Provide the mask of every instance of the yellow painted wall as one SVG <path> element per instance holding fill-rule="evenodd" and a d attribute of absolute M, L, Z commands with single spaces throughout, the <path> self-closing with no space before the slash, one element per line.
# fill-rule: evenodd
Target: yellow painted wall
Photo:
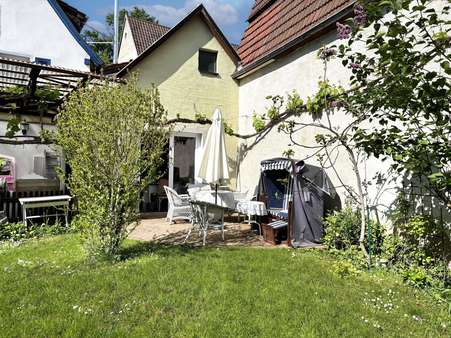
<path fill-rule="evenodd" d="M 195 16 L 166 41 L 131 70 L 138 74 L 138 84 L 144 88 L 155 84 L 160 91 L 161 101 L 168 113 L 168 118 L 175 118 L 178 113 L 181 117 L 194 118 L 196 112 L 205 114 L 210 118 L 215 108 L 220 108 L 226 121 L 234 130 L 238 130 L 238 84 L 230 77 L 237 67 L 219 42 L 213 35 L 200 16 Z M 198 67 L 198 52 L 200 48 L 218 51 L 217 66 L 218 76 L 206 75 L 199 72 Z M 229 160 L 231 176 L 235 177 L 235 166 L 238 142 L 235 138 L 227 137 L 226 143 Z"/>

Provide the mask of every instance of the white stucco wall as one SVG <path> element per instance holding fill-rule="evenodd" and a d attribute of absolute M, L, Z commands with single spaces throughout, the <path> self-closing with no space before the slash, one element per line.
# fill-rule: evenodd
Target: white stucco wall
<path fill-rule="evenodd" d="M 0 0 L 0 53 L 5 53 L 14 54 L 29 57 L 33 62 L 36 57 L 51 59 L 51 65 L 85 71 L 89 71 L 89 66 L 84 64 L 84 60 L 90 57 L 75 39 L 50 5 L 47 0 Z"/>
<path fill-rule="evenodd" d="M 129 24 L 128 17 L 125 22 L 121 43 L 119 51 L 118 59 L 118 63 L 127 62 L 134 59 L 138 56 L 131 29 Z"/>
<path fill-rule="evenodd" d="M 318 82 L 323 76 L 323 64 L 317 55 L 319 49 L 326 45 L 339 45 L 336 36 L 337 31 L 333 30 L 284 57 L 248 76 L 240 80 L 239 101 L 239 130 L 241 134 L 253 133 L 252 118 L 254 113 L 258 114 L 265 113 L 270 106 L 270 102 L 265 98 L 269 95 L 285 95 L 295 89 L 304 100 L 309 96 L 316 95 L 318 88 Z M 243 191 L 249 190 L 253 191 L 258 183 L 259 175 L 259 165 L 262 160 L 282 156 L 283 151 L 287 150 L 292 142 L 288 136 L 275 130 L 271 132 L 243 156 L 240 166 L 239 185 Z M 385 184 L 382 188 L 376 184 L 375 176 L 379 173 L 387 175 L 389 171 L 389 163 L 373 158 L 362 160 L 360 168 L 363 179 L 373 183 L 368 188 L 368 196 L 370 205 L 374 205 L 376 196 L 380 195 L 378 202 L 378 210 L 385 212 L 395 199 L 401 179 Z M 347 155 L 342 150 L 336 161 L 336 169 L 344 184 L 349 185 L 355 189 L 356 185 L 356 179 Z M 328 64 L 328 78 L 333 84 L 348 87 L 349 73 L 339 60 L 335 59 Z M 315 135 L 323 132 L 318 129 L 308 128 L 296 133 L 295 142 L 308 146 L 316 145 Z M 315 151 L 294 146 L 290 149 L 295 150 L 294 159 L 304 159 Z M 337 113 L 332 118 L 332 124 L 342 126 L 349 122 L 349 117 L 342 113 Z M 440 12 L 448 1 L 434 0 L 429 5 Z M 326 170 L 336 187 L 342 185 L 336 174 L 332 169 Z M 317 159 L 313 156 L 307 162 L 315 165 L 319 164 Z M 306 116 L 298 120 L 304 122 L 311 122 L 310 118 Z M 337 189 L 344 200 L 345 192 L 343 188 Z M 251 145 L 254 140 L 249 140 L 243 144 Z"/>
<path fill-rule="evenodd" d="M 317 56 L 319 48 L 332 43 L 336 43 L 336 32 L 331 32 L 314 41 L 309 43 L 305 46 L 240 80 L 239 105 L 239 134 L 248 134 L 253 133 L 252 118 L 254 113 L 259 114 L 265 113 L 272 103 L 265 98 L 270 95 L 282 95 L 286 97 L 287 93 L 296 90 L 304 101 L 309 97 L 317 93 L 318 83 L 322 78 L 324 73 L 322 61 Z M 273 130 L 250 150 L 245 154 L 240 166 L 239 188 L 243 191 L 253 191 L 258 183 L 260 162 L 265 159 L 283 156 L 283 152 L 288 149 L 292 142 L 286 134 Z M 356 187 L 356 179 L 347 155 L 343 150 L 339 152 L 336 168 L 343 183 L 352 187 Z M 328 66 L 328 78 L 334 84 L 346 87 L 349 75 L 339 60 L 335 59 Z M 371 180 L 379 171 L 386 172 L 389 166 L 373 158 L 362 162 L 361 171 L 364 178 Z M 310 127 L 295 134 L 295 141 L 306 146 L 316 146 L 315 135 L 325 131 Z M 301 160 L 311 156 L 314 150 L 294 146 L 290 148 L 295 151 L 293 158 Z M 350 121 L 350 117 L 341 112 L 332 116 L 332 124 L 343 126 Z M 394 190 L 389 190 L 382 197 L 380 202 L 385 205 L 389 205 L 394 198 Z M 337 188 L 342 185 L 334 171 L 329 169 L 328 174 Z M 377 188 L 369 186 L 369 196 L 374 198 Z M 314 165 L 320 165 L 315 156 L 306 161 Z M 305 123 L 312 122 L 310 117 L 306 116 L 298 120 Z M 345 195 L 344 188 L 338 188 L 343 203 Z M 252 139 L 243 143 L 248 146 L 254 143 Z"/>

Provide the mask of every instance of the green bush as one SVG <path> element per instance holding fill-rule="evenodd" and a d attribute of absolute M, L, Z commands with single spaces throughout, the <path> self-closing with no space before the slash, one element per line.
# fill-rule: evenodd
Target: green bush
<path fill-rule="evenodd" d="M 407 283 L 422 288 L 431 286 L 435 289 L 441 292 L 449 290 L 450 282 L 449 273 L 447 265 L 449 258 L 449 230 L 445 227 L 441 227 L 438 221 L 429 217 L 415 215 L 402 222 L 396 223 L 397 233 L 386 237 L 383 243 L 382 251 L 380 256 L 383 260 L 387 261 L 389 265 L 399 271 Z"/>
<path fill-rule="evenodd" d="M 400 221 L 400 217 L 395 221 L 396 233 L 387 235 L 382 224 L 369 220 L 369 226 L 371 230 L 371 240 L 369 244 L 368 235 L 364 243 L 367 249 L 371 247 L 371 251 L 374 261 L 384 262 L 387 267 L 397 271 L 408 284 L 421 288 L 429 288 L 440 299 L 446 299 L 450 293 L 450 281 L 447 263 L 449 255 L 449 229 L 441 226 L 438 221 L 428 217 L 417 215 Z M 324 242 L 328 247 L 330 252 L 338 261 L 333 267 L 334 272 L 343 277 L 355 275 L 354 270 L 358 271 L 367 268 L 367 261 L 359 246 L 360 211 L 348 204 L 343 210 L 337 211 L 325 218 L 325 231 Z"/>
<path fill-rule="evenodd" d="M 345 250 L 359 244 L 360 226 L 360 210 L 355 210 L 348 204 L 345 208 L 339 211 L 336 211 L 332 214 L 326 217 L 324 221 L 325 235 L 323 238 L 324 244 L 331 248 L 341 250 Z"/>
<path fill-rule="evenodd" d="M 71 231 L 71 229 L 61 225 L 61 223 L 57 222 L 51 225 L 47 224 L 25 226 L 22 221 L 17 223 L 8 223 L 0 225 L 0 241 L 20 241 L 28 239 L 37 238 L 45 236 L 56 235 L 66 233 Z"/>
<path fill-rule="evenodd" d="M 433 282 L 433 279 L 425 268 L 417 266 L 411 266 L 402 271 L 401 274 L 403 277 L 405 282 L 414 286 L 422 288 L 429 286 L 431 286 Z"/>
<path fill-rule="evenodd" d="M 337 261 L 337 262 L 333 264 L 332 268 L 333 272 L 343 278 L 348 277 L 352 277 L 357 276 L 360 272 L 354 265 L 352 262 L 345 260 L 341 261 Z"/>
<path fill-rule="evenodd" d="M 160 101 L 158 90 L 154 87 L 140 89 L 135 76 L 120 85 L 107 82 L 93 86 L 85 86 L 70 95 L 63 105 L 57 120 L 56 140 L 65 152 L 66 163 L 71 167 L 71 172 L 65 180 L 72 193 L 77 197 L 79 213 L 77 223 L 87 251 L 91 258 L 116 258 L 122 243 L 129 234 L 130 226 L 139 220 L 139 211 L 140 195 L 150 182 L 155 182 L 159 177 L 158 169 L 162 166 L 170 128 L 167 124 L 167 113 Z"/>

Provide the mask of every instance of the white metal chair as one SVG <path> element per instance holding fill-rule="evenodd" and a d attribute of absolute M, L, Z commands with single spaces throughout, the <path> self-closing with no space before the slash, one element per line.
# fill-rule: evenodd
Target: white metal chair
<path fill-rule="evenodd" d="M 180 195 L 173 189 L 167 186 L 163 186 L 165 191 L 168 199 L 168 212 L 166 218 L 171 224 L 176 220 L 185 220 L 191 222 L 192 215 L 191 208 L 189 201 L 189 195 Z"/>
<path fill-rule="evenodd" d="M 223 207 L 216 205 L 200 201 L 191 201 L 192 210 L 193 216 L 192 222 L 193 226 L 189 231 L 185 239 L 185 243 L 189 237 L 193 229 L 196 228 L 199 232 L 199 234 L 203 234 L 203 244 L 205 247 L 208 229 L 221 230 L 222 240 L 225 241 L 224 216 L 224 212 L 228 209 Z"/>

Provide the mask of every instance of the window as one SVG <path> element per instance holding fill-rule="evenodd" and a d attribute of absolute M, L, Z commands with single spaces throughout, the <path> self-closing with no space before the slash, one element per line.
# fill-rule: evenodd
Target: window
<path fill-rule="evenodd" d="M 37 64 L 50 66 L 51 64 L 51 60 L 46 58 L 44 58 L 36 57 L 35 59 L 35 63 Z"/>
<path fill-rule="evenodd" d="M 199 71 L 203 73 L 213 74 L 217 74 L 217 52 L 215 51 L 199 50 Z"/>

